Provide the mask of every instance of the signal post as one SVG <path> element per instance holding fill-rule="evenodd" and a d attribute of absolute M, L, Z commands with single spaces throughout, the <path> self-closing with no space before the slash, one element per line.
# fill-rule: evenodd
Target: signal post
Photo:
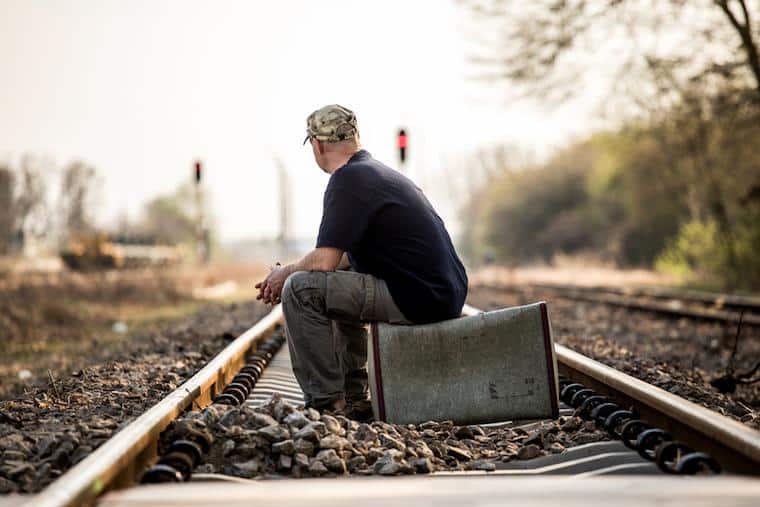
<path fill-rule="evenodd" d="M 403 173 L 405 170 L 407 155 L 408 139 L 406 131 L 404 128 L 399 128 L 397 135 L 397 145 L 399 160 L 399 168 Z"/>
<path fill-rule="evenodd" d="M 205 224 L 203 209 L 203 196 L 201 184 L 203 168 L 201 160 L 195 160 L 194 165 L 195 197 L 196 203 L 196 251 L 199 262 L 204 264 L 209 262 L 210 258 L 210 241 L 209 232 Z"/>

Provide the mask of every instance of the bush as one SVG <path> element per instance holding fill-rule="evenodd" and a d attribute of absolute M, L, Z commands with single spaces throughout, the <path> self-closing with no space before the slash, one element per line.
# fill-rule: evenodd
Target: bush
<path fill-rule="evenodd" d="M 551 163 L 543 167 L 504 171 L 489 182 L 472 207 L 480 210 L 475 219 L 483 223 L 480 239 L 486 246 L 486 250 L 494 252 L 498 260 L 509 263 L 524 262 L 540 259 L 549 260 L 558 252 L 573 252 L 587 247 L 592 237 L 592 221 L 586 212 L 588 197 L 585 180 L 590 167 L 588 160 L 590 153 L 584 145 L 562 153 L 553 159 Z"/>
<path fill-rule="evenodd" d="M 680 277 L 688 282 L 717 287 L 724 290 L 744 289 L 749 290 L 760 286 L 760 229 L 760 213 L 747 213 L 730 233 L 722 232 L 716 220 L 700 221 L 692 221 L 685 224 L 656 261 L 657 269 Z"/>
<path fill-rule="evenodd" d="M 519 168 L 498 166 L 498 156 L 485 158 L 495 162 L 487 169 L 491 177 L 469 203 L 466 215 L 471 224 L 468 239 L 475 245 L 470 251 L 496 253 L 496 260 L 511 264 L 553 259 L 556 255 L 593 253 L 592 258 L 622 266 L 656 267 L 680 275 L 694 283 L 729 289 L 760 289 L 760 150 L 756 150 L 760 131 L 760 106 L 744 101 L 741 94 L 708 96 L 695 92 L 647 122 L 633 122 L 616 131 L 598 133 L 562 151 L 543 165 Z"/>

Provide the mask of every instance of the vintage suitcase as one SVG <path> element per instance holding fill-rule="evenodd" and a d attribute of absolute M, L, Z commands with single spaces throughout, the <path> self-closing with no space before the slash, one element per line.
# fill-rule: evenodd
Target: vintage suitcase
<path fill-rule="evenodd" d="M 540 303 L 498 310 L 427 325 L 405 326 L 377 323 L 372 324 L 368 354 L 369 379 L 374 416 L 378 420 L 401 424 L 418 423 L 429 420 L 452 420 L 459 424 L 474 424 L 522 419 L 553 418 L 558 417 L 558 390 L 553 342 L 546 304 Z"/>

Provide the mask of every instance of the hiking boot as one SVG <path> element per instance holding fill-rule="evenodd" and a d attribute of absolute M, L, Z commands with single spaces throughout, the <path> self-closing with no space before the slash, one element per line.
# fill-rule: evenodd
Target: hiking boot
<path fill-rule="evenodd" d="M 352 400 L 347 402 L 346 412 L 345 416 L 350 419 L 364 423 L 374 421 L 374 416 L 372 406 L 370 400 L 366 399 L 362 399 Z"/>
<path fill-rule="evenodd" d="M 312 400 L 305 404 L 305 408 L 312 408 L 320 412 L 329 412 L 331 413 L 335 411 L 333 404 L 340 398 L 334 398 L 332 399 Z M 347 405 L 348 407 L 348 400 Z"/>

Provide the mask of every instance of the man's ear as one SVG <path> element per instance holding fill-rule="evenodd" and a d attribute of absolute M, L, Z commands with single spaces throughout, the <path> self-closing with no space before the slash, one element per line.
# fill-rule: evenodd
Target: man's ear
<path fill-rule="evenodd" d="M 324 143 L 323 142 L 319 140 L 315 140 L 318 153 L 321 155 L 324 155 L 325 151 Z"/>

